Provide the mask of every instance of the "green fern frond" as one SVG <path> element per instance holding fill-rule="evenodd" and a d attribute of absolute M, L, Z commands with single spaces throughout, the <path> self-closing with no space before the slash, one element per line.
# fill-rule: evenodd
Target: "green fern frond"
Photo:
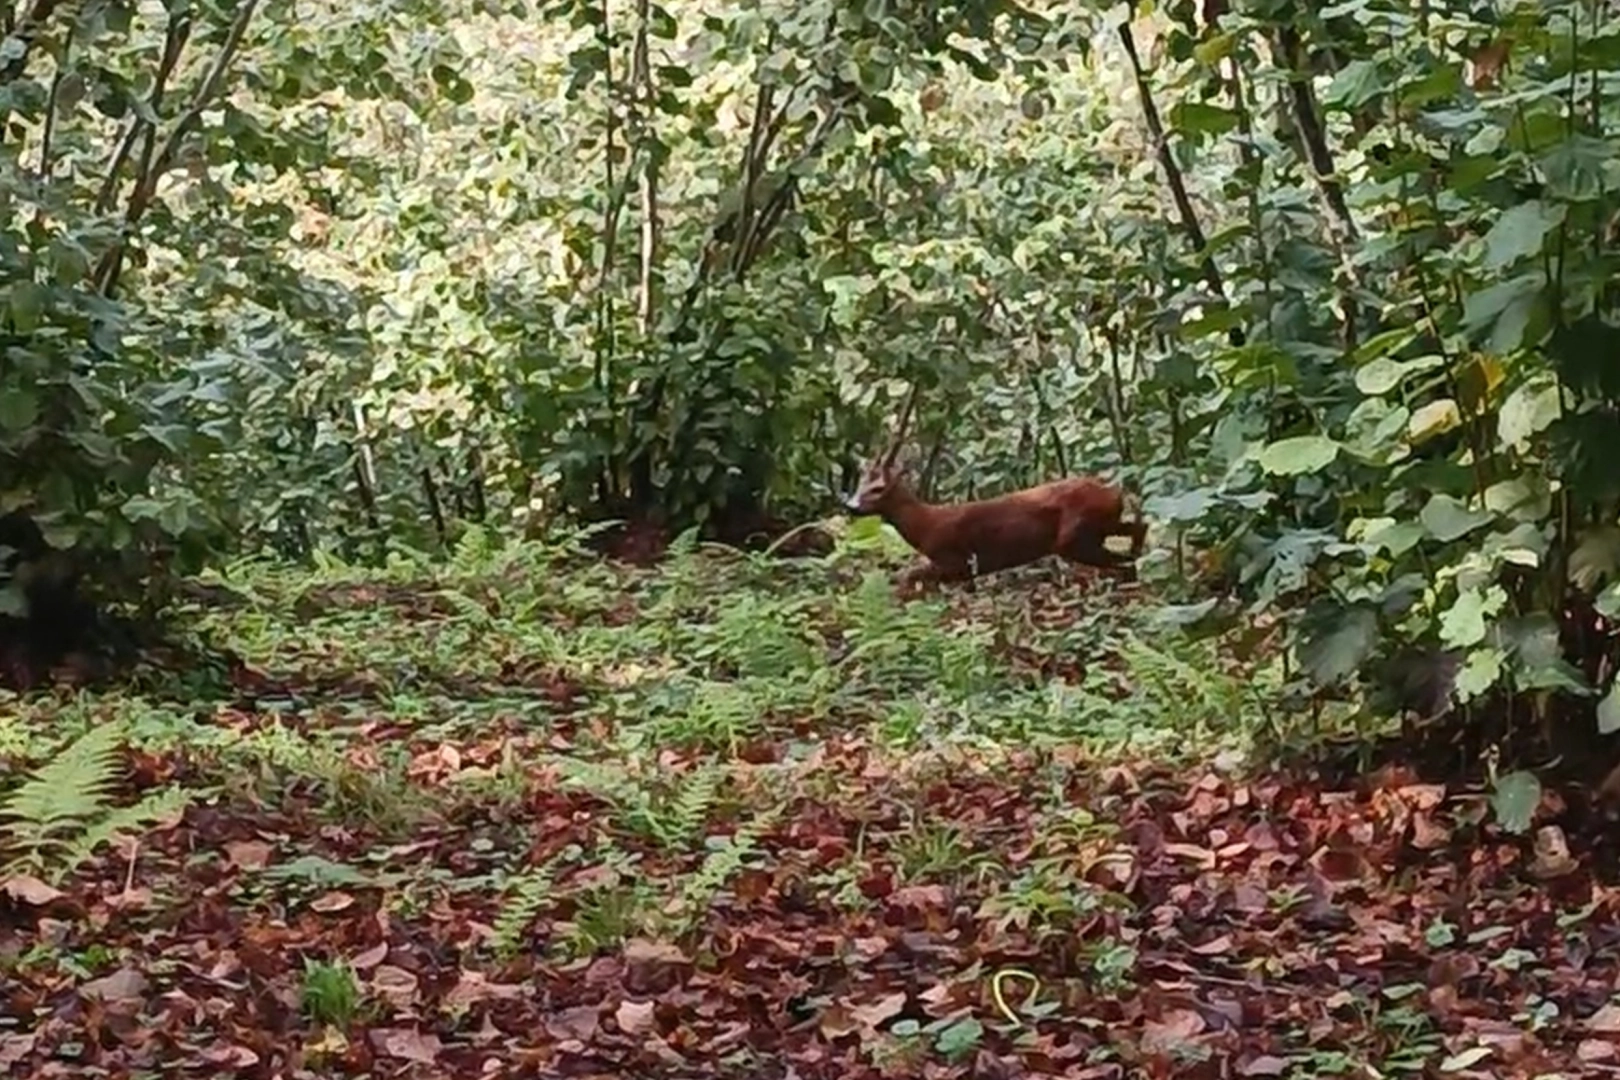
<path fill-rule="evenodd" d="M 551 898 L 553 879 L 549 866 L 513 879 L 509 884 L 501 906 L 493 922 L 492 945 L 498 956 L 509 956 L 516 952 L 524 936 L 540 911 Z"/>
<path fill-rule="evenodd" d="M 63 861 L 69 869 L 77 867 L 94 855 L 97 850 L 120 836 L 141 832 L 153 823 L 177 817 L 188 807 L 195 795 L 193 791 L 177 786 L 152 791 L 134 805 L 115 809 L 86 828 L 66 846 Z"/>
<path fill-rule="evenodd" d="M 0 804 L 0 817 L 8 821 L 7 832 L 42 837 L 60 828 L 95 816 L 103 810 L 117 761 L 117 752 L 123 732 L 119 725 L 108 724 L 91 728 L 37 769 Z"/>

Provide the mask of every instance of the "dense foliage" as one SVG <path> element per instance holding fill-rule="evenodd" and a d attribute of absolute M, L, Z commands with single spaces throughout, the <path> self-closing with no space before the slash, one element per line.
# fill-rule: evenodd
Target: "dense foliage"
<path fill-rule="evenodd" d="M 1620 378 L 1611 373 L 1615 123 L 1601 90 L 1620 59 L 1620 22 L 1597 3 L 1179 2 L 1161 11 L 1056 3 L 695 3 L 215 4 L 29 1 L 6 11 L 0 57 L 1 512 L 26 509 L 57 547 L 175 552 L 193 563 L 230 549 L 376 556 L 389 547 L 443 547 L 470 521 L 530 528 L 559 516 L 624 516 L 738 532 L 823 514 L 910 384 L 924 390 L 917 460 L 934 492 L 957 497 L 1081 468 L 1112 471 L 1146 494 L 1160 544 L 1147 570 L 1176 583 L 1204 571 L 1177 621 L 1233 614 L 1279 627 L 1298 662 L 1297 695 L 1354 713 L 1371 675 L 1375 706 L 1476 707 L 1513 691 L 1568 732 L 1620 727 L 1605 616 L 1620 608 L 1620 477 L 1602 464 L 1620 437 Z M 1552 704 L 1592 703 L 1572 722 Z M 1209 598 L 1224 582 L 1240 609 Z"/>

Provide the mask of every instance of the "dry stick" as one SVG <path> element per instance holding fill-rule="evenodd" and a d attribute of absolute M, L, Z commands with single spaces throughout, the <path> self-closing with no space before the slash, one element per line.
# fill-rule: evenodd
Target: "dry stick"
<path fill-rule="evenodd" d="M 1119 358 L 1119 344 L 1117 334 L 1111 328 L 1103 327 L 1104 340 L 1108 342 L 1111 380 L 1110 393 L 1106 395 L 1110 425 L 1122 463 L 1128 466 L 1132 463 L 1131 449 L 1126 434 L 1123 395 L 1123 381 Z M 1078 346 L 1075 347 L 1075 363 L 1078 368 Z"/>
<path fill-rule="evenodd" d="M 140 847 L 140 839 L 131 837 L 125 877 L 123 885 L 123 894 L 127 896 L 132 893 L 134 888 L 133 884 Z"/>
<path fill-rule="evenodd" d="M 650 0 L 638 0 L 638 25 L 633 49 L 632 82 L 638 91 L 640 108 L 637 115 L 637 143 L 640 162 L 639 183 L 642 211 L 638 300 L 638 329 L 643 338 L 650 335 L 655 304 L 655 267 L 659 230 L 657 170 L 657 156 L 639 152 L 645 142 L 653 113 L 654 99 L 649 51 Z"/>
<path fill-rule="evenodd" d="M 200 118 L 203 111 L 218 93 L 226 70 L 239 49 L 247 28 L 258 7 L 259 0 L 246 0 L 237 12 L 224 43 L 189 104 L 137 180 L 137 185 L 130 197 L 121 234 L 97 266 L 95 280 L 97 288 L 104 296 L 110 296 L 115 288 L 124 250 L 130 236 L 140 221 L 154 196 L 158 179 L 172 167 L 181 142 Z"/>
<path fill-rule="evenodd" d="M 1207 249 L 1207 240 L 1196 215 L 1181 172 L 1174 159 L 1135 44 L 1129 19 L 1118 27 L 1120 38 L 1131 64 L 1141 106 L 1158 162 L 1164 173 L 1184 229 L 1194 253 L 1200 257 L 1201 269 L 1207 285 L 1226 303 L 1226 294 L 1220 273 Z M 1241 339 L 1241 331 L 1234 327 L 1233 335 Z M 1241 340 L 1234 340 L 1233 345 L 1240 344 Z"/>
<path fill-rule="evenodd" d="M 1241 68 L 1233 57 L 1228 57 L 1225 62 L 1228 69 L 1227 81 L 1238 123 L 1240 139 L 1238 145 L 1240 160 L 1245 171 L 1251 175 L 1251 182 L 1244 185 L 1246 194 L 1245 202 L 1251 230 L 1259 248 L 1262 291 L 1266 302 L 1266 330 L 1269 338 L 1275 314 L 1274 284 L 1271 261 L 1271 253 L 1266 242 L 1263 216 L 1260 208 L 1259 195 L 1262 166 L 1254 147 L 1253 120 Z"/>
<path fill-rule="evenodd" d="M 729 260 L 733 277 L 741 279 L 743 246 L 740 240 L 755 219 L 758 186 L 763 173 L 774 131 L 779 129 L 775 123 L 787 113 L 785 108 L 772 116 L 775 89 L 773 84 L 760 83 L 757 91 L 749 138 L 743 152 L 741 200 L 736 219 L 730 227 L 733 242 Z M 721 243 L 721 230 L 717 230 L 712 242 Z"/>
<path fill-rule="evenodd" d="M 442 549 L 448 546 L 447 528 L 441 498 L 429 466 L 425 465 L 418 471 L 428 505 L 435 534 Z"/>
<path fill-rule="evenodd" d="M 1359 234 L 1346 202 L 1342 186 L 1335 177 L 1335 166 L 1316 104 L 1308 73 L 1301 68 L 1301 44 L 1297 29 L 1286 25 L 1278 28 L 1278 45 L 1289 72 L 1289 90 L 1297 125 L 1309 160 L 1325 198 L 1346 239 L 1353 242 L 1358 240 Z"/>

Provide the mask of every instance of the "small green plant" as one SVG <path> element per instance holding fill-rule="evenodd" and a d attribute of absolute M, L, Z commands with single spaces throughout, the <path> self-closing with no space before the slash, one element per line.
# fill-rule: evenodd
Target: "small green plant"
<path fill-rule="evenodd" d="M 1123 942 L 1110 939 L 1100 943 L 1091 950 L 1091 967 L 1098 989 L 1111 993 L 1117 993 L 1127 988 L 1132 982 L 1138 955 L 1135 948 Z"/>
<path fill-rule="evenodd" d="M 319 961 L 306 958 L 300 997 L 301 1009 L 312 1022 L 346 1029 L 357 1016 L 362 1002 L 361 988 L 351 967 L 347 963 Z"/>
<path fill-rule="evenodd" d="M 998 870 L 992 857 L 974 850 L 971 836 L 960 827 L 948 821 L 921 820 L 897 837 L 894 843 L 894 851 L 903 878 L 908 881 L 952 880 L 962 878 L 983 880 Z"/>
<path fill-rule="evenodd" d="M 1059 932 L 1099 909 L 1104 902 L 1104 894 L 1095 886 L 1075 876 L 1067 858 L 1050 857 L 1035 860 L 1001 889 L 985 898 L 980 907 L 980 915 L 1000 930 L 1014 929 L 1035 931 L 1039 937 Z"/>
<path fill-rule="evenodd" d="M 576 908 L 572 920 L 558 927 L 564 934 L 559 944 L 565 955 L 575 958 L 591 956 L 619 947 L 628 939 L 644 929 L 655 909 L 654 898 L 645 884 L 636 884 L 621 880 L 597 886 L 576 897 Z"/>

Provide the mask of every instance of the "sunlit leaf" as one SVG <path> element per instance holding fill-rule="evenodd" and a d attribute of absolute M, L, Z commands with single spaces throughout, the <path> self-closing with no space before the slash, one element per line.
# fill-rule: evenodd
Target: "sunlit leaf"
<path fill-rule="evenodd" d="M 1450 647 L 1461 648 L 1476 645 L 1485 639 L 1487 628 L 1486 620 L 1496 614 L 1506 601 L 1506 595 L 1497 585 L 1488 590 L 1466 589 L 1461 592 L 1452 606 L 1442 615 L 1439 630 L 1441 641 Z"/>
<path fill-rule="evenodd" d="M 1331 439 L 1319 436 L 1300 436 L 1284 439 L 1270 444 L 1259 453 L 1258 462 L 1262 469 L 1274 475 L 1301 475 L 1319 472 L 1333 462 L 1339 452 L 1339 444 Z"/>
<path fill-rule="evenodd" d="M 1542 374 L 1515 389 L 1502 404 L 1498 418 L 1498 434 L 1503 444 L 1517 450 L 1525 449 L 1533 437 L 1547 428 L 1561 413 L 1560 395 L 1556 380 L 1549 374 Z"/>
<path fill-rule="evenodd" d="M 1414 444 L 1420 444 L 1429 439 L 1454 429 L 1461 424 L 1461 414 L 1456 402 L 1448 397 L 1427 403 L 1412 413 L 1408 426 L 1408 438 Z"/>
<path fill-rule="evenodd" d="M 1455 691 L 1459 701 L 1466 702 L 1482 696 L 1497 684 L 1504 671 L 1504 654 L 1495 648 L 1480 648 L 1472 650 L 1457 673 L 1455 684 Z"/>

